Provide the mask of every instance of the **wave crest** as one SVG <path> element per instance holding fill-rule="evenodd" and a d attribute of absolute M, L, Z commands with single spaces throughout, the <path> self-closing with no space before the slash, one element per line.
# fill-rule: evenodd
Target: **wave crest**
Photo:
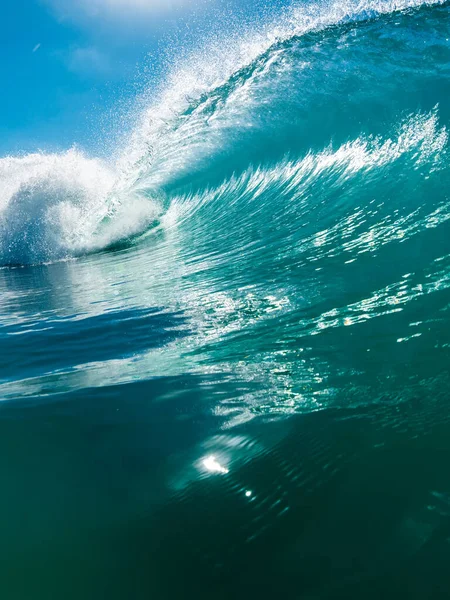
<path fill-rule="evenodd" d="M 0 264 L 34 264 L 72 257 L 82 253 L 101 248 L 140 231 L 158 214 L 156 203 L 131 192 L 124 198 L 127 208 L 126 213 L 116 198 L 117 179 L 113 170 L 100 160 L 87 158 L 79 151 L 74 149 L 61 154 L 33 154 L 19 158 L 8 157 L 0 160 Z M 117 219 L 107 219 L 114 215 Z"/>

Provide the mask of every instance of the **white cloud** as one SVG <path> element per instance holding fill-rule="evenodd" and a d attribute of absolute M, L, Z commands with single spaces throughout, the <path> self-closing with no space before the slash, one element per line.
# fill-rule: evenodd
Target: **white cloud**
<path fill-rule="evenodd" d="M 180 6 L 188 4 L 190 0 L 84 0 L 79 4 L 84 4 L 89 12 L 100 12 L 105 11 L 118 12 L 129 11 L 142 12 L 169 11 Z"/>
<path fill-rule="evenodd" d="M 75 18 L 81 20 L 101 18 L 107 20 L 120 20 L 131 21 L 142 18 L 163 15 L 199 4 L 199 0 L 46 0 L 57 12 L 63 18 Z"/>

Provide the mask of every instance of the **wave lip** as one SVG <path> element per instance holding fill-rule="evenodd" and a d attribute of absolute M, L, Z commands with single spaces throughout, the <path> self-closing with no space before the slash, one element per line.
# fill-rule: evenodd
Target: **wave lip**
<path fill-rule="evenodd" d="M 220 106 L 224 106 L 230 112 L 242 108 L 241 103 L 249 103 L 248 91 L 252 73 L 268 66 L 277 53 L 283 53 L 285 46 L 294 39 L 339 26 L 371 21 L 383 16 L 422 8 L 444 6 L 449 0 L 327 0 L 323 2 L 297 3 L 264 19 L 257 25 L 253 22 L 237 26 L 234 34 L 215 32 L 194 50 L 176 53 L 168 59 L 168 76 L 152 93 L 152 97 L 141 116 L 120 161 L 129 181 L 140 188 L 167 183 L 173 174 L 189 168 L 193 162 L 209 156 L 213 147 L 220 149 L 229 129 L 233 128 L 236 122 L 221 122 Z M 233 86 L 242 78 L 247 82 L 243 85 Z M 149 167 L 149 163 L 158 165 L 157 172 Z"/>

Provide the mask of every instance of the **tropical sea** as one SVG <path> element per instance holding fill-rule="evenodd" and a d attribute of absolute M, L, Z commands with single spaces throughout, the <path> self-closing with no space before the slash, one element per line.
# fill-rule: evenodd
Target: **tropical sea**
<path fill-rule="evenodd" d="M 205 39 L 168 65 L 157 87 L 139 105 L 133 131 L 109 157 L 95 158 L 76 148 L 58 154 L 40 153 L 0 158 L 0 532 L 0 592 L 2 600 L 179 599 L 442 599 L 450 597 L 450 137 L 450 3 L 414 0 L 331 1 L 297 4 L 235 31 Z"/>

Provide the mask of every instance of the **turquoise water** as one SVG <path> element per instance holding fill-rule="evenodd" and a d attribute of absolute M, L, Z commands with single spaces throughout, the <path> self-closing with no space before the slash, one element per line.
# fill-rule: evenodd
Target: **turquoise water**
<path fill-rule="evenodd" d="M 137 116 L 134 132 L 109 160 L 89 157 L 81 151 L 0 158 L 0 306 L 1 594 L 5 600 L 75 599 L 288 598 L 325 599 L 448 598 L 450 594 L 450 409 L 449 400 L 450 318 L 450 6 L 446 2 L 369 1 L 299 5 L 225 38 L 212 37 L 167 66 L 167 73 Z"/>

